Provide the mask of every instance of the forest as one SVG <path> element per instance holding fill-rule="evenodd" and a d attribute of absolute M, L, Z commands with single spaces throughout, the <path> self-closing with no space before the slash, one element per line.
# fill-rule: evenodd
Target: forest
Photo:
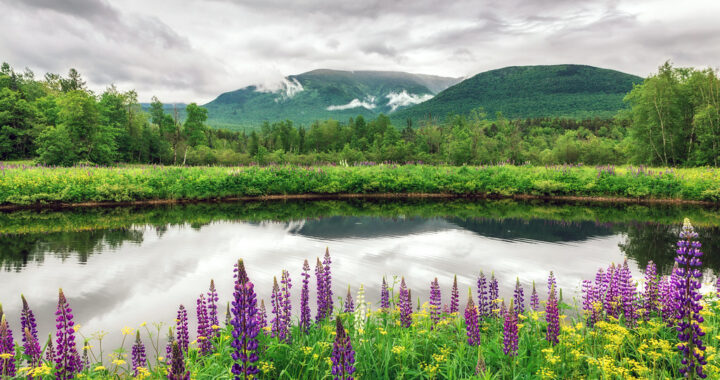
<path fill-rule="evenodd" d="M 72 68 L 66 76 L 49 73 L 39 80 L 29 68 L 20 73 L 4 62 L 0 70 L 0 161 L 31 159 L 46 165 L 71 166 L 79 163 L 105 165 L 128 163 L 200 165 L 300 164 L 380 162 L 473 165 L 504 162 L 539 165 L 582 163 L 588 165 L 623 164 L 690 167 L 695 166 L 718 166 L 720 154 L 720 81 L 716 70 L 674 67 L 668 61 L 625 96 L 629 108 L 610 118 L 577 119 L 565 118 L 505 118 L 502 114 L 488 115 L 479 107 L 466 114 L 450 116 L 440 121 L 428 120 L 415 125 L 409 120 L 403 125 L 394 125 L 386 114 L 369 121 L 360 116 L 345 121 L 319 120 L 308 125 L 298 125 L 289 120 L 264 124 L 259 127 L 236 131 L 209 128 L 206 123 L 208 111 L 195 103 L 187 104 L 184 121 L 154 97 L 147 113 L 143 110 L 135 91 L 122 92 L 111 84 L 101 95 L 89 90 L 80 73 Z"/>

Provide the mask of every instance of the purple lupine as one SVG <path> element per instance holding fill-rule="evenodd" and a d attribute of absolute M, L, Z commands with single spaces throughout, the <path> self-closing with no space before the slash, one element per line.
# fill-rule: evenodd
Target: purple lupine
<path fill-rule="evenodd" d="M 290 331 L 292 311 L 291 296 L 290 289 L 292 288 L 292 284 L 290 276 L 288 270 L 283 270 L 281 278 L 281 289 L 282 323 L 282 327 L 284 331 L 284 339 L 286 343 L 290 343 L 292 337 Z"/>
<path fill-rule="evenodd" d="M 624 319 L 629 326 L 634 326 L 637 317 L 636 312 L 636 306 L 635 304 L 637 296 L 637 290 L 632 278 L 631 272 L 626 259 L 624 263 L 619 270 L 618 279 L 620 291 L 623 314 Z"/>
<path fill-rule="evenodd" d="M 556 297 L 556 293 L 553 285 L 549 293 L 549 298 L 546 305 L 546 320 L 548 324 L 546 335 L 546 340 L 553 345 L 557 344 L 559 342 L 558 338 L 560 330 L 559 319 L 559 312 L 558 301 Z"/>
<path fill-rule="evenodd" d="M 715 288 L 716 286 L 716 295 L 719 296 L 720 296 L 720 277 L 719 275 L 716 281 Z"/>
<path fill-rule="evenodd" d="M 134 344 L 132 348 L 132 366 L 135 378 L 139 375 L 139 368 L 143 367 L 144 368 L 147 364 L 145 347 L 140 338 L 140 333 L 138 330 L 136 333 L 136 339 Z"/>
<path fill-rule="evenodd" d="M 399 296 L 400 322 L 402 327 L 410 327 L 412 320 L 412 304 L 410 291 L 407 287 L 404 278 L 402 276 L 400 285 Z"/>
<path fill-rule="evenodd" d="M 533 311 L 538 311 L 540 308 L 539 296 L 536 289 L 535 281 L 533 281 L 533 285 L 532 290 L 530 301 L 530 306 Z"/>
<path fill-rule="evenodd" d="M 344 313 L 351 313 L 355 310 L 352 296 L 351 293 L 351 289 L 349 285 L 344 305 Z"/>
<path fill-rule="evenodd" d="M 583 298 L 583 310 L 585 314 L 586 318 L 586 322 L 588 326 L 593 326 L 597 321 L 595 309 L 595 304 L 597 301 L 596 289 L 592 281 L 588 280 L 583 280 L 582 290 Z"/>
<path fill-rule="evenodd" d="M 488 299 L 488 295 L 487 282 L 486 278 L 483 272 L 481 271 L 477 280 L 478 300 L 477 309 L 478 307 L 478 313 L 480 317 L 484 317 L 489 316 L 493 299 Z"/>
<path fill-rule="evenodd" d="M 30 339 L 28 335 L 23 333 L 22 340 L 25 353 L 30 356 L 32 365 L 39 364 L 41 357 L 37 355 L 37 357 L 29 353 L 36 353 L 40 355 L 42 351 L 38 339 L 38 334 L 36 320 L 32 311 L 29 307 L 28 303 L 23 294 L 21 296 L 23 307 L 21 313 L 21 327 L 22 331 L 28 330 L 30 334 Z"/>
<path fill-rule="evenodd" d="M 604 309 L 606 314 L 615 318 L 619 318 L 619 314 L 621 303 L 620 279 L 619 266 L 617 266 L 613 263 L 605 273 L 604 287 L 606 291 L 604 298 Z"/>
<path fill-rule="evenodd" d="M 326 316 L 326 312 L 327 308 L 326 304 L 325 287 L 326 284 L 324 268 L 318 257 L 317 259 L 315 271 L 317 286 L 317 307 L 316 322 L 323 320 Z"/>
<path fill-rule="evenodd" d="M 261 300 L 261 302 L 259 310 L 257 314 L 257 319 L 258 327 L 261 329 L 267 327 L 267 313 L 265 305 L 264 300 Z"/>
<path fill-rule="evenodd" d="M 323 262 L 324 272 L 324 277 L 325 285 L 324 283 L 325 309 L 325 316 L 330 317 L 333 312 L 333 294 L 332 287 L 331 262 L 331 258 L 329 252 L 329 248 L 326 247 L 326 251 Z"/>
<path fill-rule="evenodd" d="M 490 281 L 489 286 L 489 298 L 490 302 L 494 302 L 495 300 L 499 299 L 499 286 L 498 281 L 494 275 L 494 272 L 492 272 Z"/>
<path fill-rule="evenodd" d="M 171 365 L 168 370 L 167 377 L 170 380 L 190 380 L 190 373 L 186 370 L 184 356 L 182 348 L 179 345 L 177 341 L 173 341 L 171 348 Z"/>
<path fill-rule="evenodd" d="M 24 352 L 29 358 L 28 362 L 31 367 L 36 367 L 40 366 L 42 358 L 42 351 L 36 337 L 35 338 L 27 327 L 24 332 L 24 341 L 31 343 L 25 347 Z"/>
<path fill-rule="evenodd" d="M 352 376 L 355 371 L 354 362 L 355 364 L 354 351 L 352 347 L 350 338 L 343 326 L 339 315 L 336 319 L 336 333 L 331 360 L 333 364 L 332 369 L 332 373 L 335 377 L 336 380 L 351 380 L 355 377 Z"/>
<path fill-rule="evenodd" d="M 178 309 L 176 321 L 177 341 L 179 346 L 182 351 L 187 352 L 189 347 L 189 335 L 187 313 L 185 306 L 181 304 Z"/>
<path fill-rule="evenodd" d="M 46 344 L 45 351 L 45 359 L 47 362 L 54 363 L 55 361 L 55 352 L 54 347 L 52 341 L 52 334 L 49 334 L 48 340 Z"/>
<path fill-rule="evenodd" d="M 309 332 L 311 319 L 309 303 L 309 283 L 310 275 L 309 273 L 310 267 L 308 262 L 306 258 L 303 265 L 303 284 L 301 292 L 300 319 L 299 326 L 301 331 L 307 334 Z"/>
<path fill-rule="evenodd" d="M 676 297 L 677 290 L 674 285 L 676 281 L 678 269 L 677 263 L 675 263 L 670 276 L 664 276 L 659 283 L 659 289 L 660 299 L 662 300 L 661 309 L 661 314 L 668 327 L 671 327 L 675 325 L 676 317 L 676 311 L 677 307 L 676 303 L 677 295 Z"/>
<path fill-rule="evenodd" d="M 465 316 L 466 332 L 468 339 L 467 341 L 470 346 L 480 346 L 479 318 L 477 308 L 475 307 L 472 295 L 470 288 L 468 291 L 468 299 L 465 310 Z"/>
<path fill-rule="evenodd" d="M 649 319 L 651 313 L 658 311 L 659 297 L 659 280 L 656 266 L 653 261 L 649 261 L 646 267 L 645 274 L 645 282 L 643 296 L 645 313 L 644 315 L 646 320 Z"/>
<path fill-rule="evenodd" d="M 197 317 L 197 337 L 200 355 L 208 355 L 212 350 L 212 342 L 211 340 L 214 334 L 210 324 L 207 307 L 207 304 L 203 293 L 202 292 L 197 300 L 197 307 L 196 311 Z"/>
<path fill-rule="evenodd" d="M 213 337 L 217 337 L 220 335 L 219 328 L 220 324 L 218 316 L 218 310 L 217 303 L 219 299 L 213 279 L 211 279 L 209 290 L 207 294 L 208 323 L 210 327 Z"/>
<path fill-rule="evenodd" d="M 557 281 L 553 271 L 550 271 L 548 279 L 547 287 L 548 289 L 549 296 L 551 292 L 557 292 Z"/>
<path fill-rule="evenodd" d="M 514 291 L 514 304 L 516 314 L 520 314 L 524 313 L 525 309 L 524 302 L 524 290 L 521 285 L 518 277 L 516 280 L 516 285 Z"/>
<path fill-rule="evenodd" d="M 503 352 L 508 356 L 513 357 L 517 355 L 518 347 L 518 321 L 516 312 L 516 308 L 513 303 L 512 299 L 509 309 L 505 314 L 503 328 Z"/>
<path fill-rule="evenodd" d="M 274 277 L 272 292 L 271 293 L 272 317 L 270 321 L 271 329 L 271 337 L 278 337 L 280 341 L 284 340 L 283 318 L 282 307 L 282 297 L 278 283 L 276 277 Z"/>
<path fill-rule="evenodd" d="M 385 277 L 383 277 L 383 280 L 381 290 L 381 308 L 386 312 L 388 311 L 390 307 L 389 296 L 389 291 Z"/>
<path fill-rule="evenodd" d="M 450 313 L 457 313 L 459 310 L 459 292 L 457 284 L 457 275 L 455 275 L 454 278 L 453 285 L 451 293 L 450 309 L 449 310 Z"/>
<path fill-rule="evenodd" d="M 62 290 L 60 289 L 57 309 L 56 314 L 56 332 L 55 377 L 58 379 L 72 379 L 81 368 L 82 364 L 76 346 L 74 324 L 72 311 Z"/>
<path fill-rule="evenodd" d="M 172 355 L 172 351 L 173 343 L 175 342 L 175 338 L 172 327 L 169 327 L 168 330 L 167 340 L 166 351 L 166 362 L 171 362 Z"/>
<path fill-rule="evenodd" d="M 12 378 L 16 375 L 15 360 L 15 350 L 13 336 L 5 315 L 0 307 L 0 354 L 4 357 L 0 357 L 0 378 Z M 9 357 L 5 358 L 3 355 L 9 355 Z"/>
<path fill-rule="evenodd" d="M 237 265 L 238 271 L 234 287 L 232 310 L 233 317 L 231 321 L 233 328 L 232 334 L 233 338 L 231 345 L 234 349 L 232 356 L 234 363 L 232 367 L 232 371 L 236 379 L 242 378 L 248 380 L 259 371 L 255 364 L 259 359 L 257 352 L 259 346 L 257 337 L 259 330 L 256 303 L 257 302 L 253 284 L 249 279 L 246 272 L 243 261 L 239 260 Z"/>
<path fill-rule="evenodd" d="M 704 354 L 705 348 L 701 339 L 705 334 L 699 326 L 705 319 L 699 314 L 703 307 L 699 301 L 703 298 L 700 293 L 702 273 L 700 269 L 702 264 L 701 259 L 703 253 L 700 249 L 702 244 L 697 240 L 698 236 L 689 220 L 685 218 L 679 237 L 677 255 L 675 260 L 678 265 L 677 276 L 673 284 L 676 289 L 676 310 L 678 338 L 680 342 L 677 347 L 682 357 L 682 367 L 679 369 L 683 376 L 692 378 L 695 374 L 700 378 L 707 377 L 703 372 L 703 366 L 707 364 Z"/>
<path fill-rule="evenodd" d="M 441 300 L 441 292 L 439 284 L 437 277 L 431 282 L 429 303 L 430 307 L 430 317 L 432 321 L 431 330 L 435 324 L 439 322 L 440 318 L 440 309 L 442 301 Z"/>

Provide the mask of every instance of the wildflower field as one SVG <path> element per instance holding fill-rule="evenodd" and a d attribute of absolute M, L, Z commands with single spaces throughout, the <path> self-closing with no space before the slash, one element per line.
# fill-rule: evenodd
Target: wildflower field
<path fill-rule="evenodd" d="M 66 168 L 0 163 L 0 204 L 22 205 L 59 202 L 66 203 L 89 202 L 124 202 L 148 200 L 192 200 L 275 195 L 398 194 L 416 193 L 467 196 L 507 197 L 528 195 L 537 196 L 616 197 L 646 199 L 684 200 L 716 202 L 720 201 L 720 170 L 708 168 L 674 169 L 670 168 L 557 166 L 545 167 L 500 164 L 488 166 L 445 166 L 374 164 L 351 166 L 183 167 L 161 166 L 132 166 L 102 167 L 80 166 Z"/>
<path fill-rule="evenodd" d="M 642 279 L 634 279 L 626 263 L 597 270 L 596 278 L 583 280 L 581 300 L 564 300 L 553 273 L 537 287 L 523 289 L 518 280 L 512 294 L 499 294 L 498 279 L 480 272 L 476 286 L 466 290 L 428 277 L 429 300 L 414 299 L 403 278 L 383 278 L 379 305 L 367 304 L 362 284 L 344 294 L 332 294 L 332 263 L 329 251 L 316 260 L 313 274 L 307 259 L 302 267 L 302 284 L 293 284 L 286 269 L 275 279 L 271 299 L 258 301 L 251 276 L 240 259 L 233 269 L 234 292 L 226 306 L 221 302 L 211 279 L 209 291 L 201 293 L 193 307 L 179 306 L 174 325 L 167 329 L 161 324 L 124 327 L 121 348 L 102 350 L 103 332 L 85 336 L 74 319 L 69 297 L 60 291 L 55 316 L 35 316 L 24 296 L 19 326 L 10 326 L 17 316 L 0 316 L 0 378 L 69 378 L 265 379 L 406 379 L 467 378 L 490 379 L 644 378 L 659 379 L 684 377 L 697 378 L 720 376 L 720 359 L 716 356 L 720 343 L 720 303 L 717 284 L 701 295 L 702 279 L 711 280 L 702 267 L 701 239 L 687 219 L 679 235 L 676 264 L 669 275 L 661 275 L 650 261 Z M 56 330 L 47 340 L 38 336 L 36 318 L 54 318 Z M 299 310 L 292 311 L 293 299 L 299 296 Z M 311 310 L 311 288 L 316 296 Z"/>

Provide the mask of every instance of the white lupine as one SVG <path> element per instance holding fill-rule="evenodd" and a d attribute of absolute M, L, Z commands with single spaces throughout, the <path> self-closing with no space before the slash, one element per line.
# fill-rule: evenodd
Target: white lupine
<path fill-rule="evenodd" d="M 358 290 L 355 302 L 357 306 L 354 313 L 354 327 L 357 333 L 364 329 L 368 307 L 365 301 L 365 297 L 364 286 L 361 284 Z"/>

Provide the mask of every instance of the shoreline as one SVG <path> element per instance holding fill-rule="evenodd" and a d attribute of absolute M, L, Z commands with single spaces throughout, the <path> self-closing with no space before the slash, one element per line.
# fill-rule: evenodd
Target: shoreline
<path fill-rule="evenodd" d="M 337 194 L 278 194 L 274 195 L 189 199 L 153 199 L 129 201 L 61 202 L 36 203 L 27 205 L 11 204 L 0 205 L 0 211 L 7 212 L 26 210 L 52 210 L 103 207 L 143 206 L 162 205 L 207 203 L 272 201 L 289 200 L 306 200 L 310 201 L 321 200 L 367 199 L 490 199 L 503 200 L 507 199 L 525 201 L 531 200 L 552 201 L 558 201 L 572 203 L 584 203 L 607 204 L 615 203 L 628 204 L 644 204 L 716 206 L 720 204 L 719 202 L 666 198 L 642 198 L 591 196 L 558 196 L 519 194 L 505 196 L 494 194 L 464 194 L 442 193 L 341 193 Z"/>

